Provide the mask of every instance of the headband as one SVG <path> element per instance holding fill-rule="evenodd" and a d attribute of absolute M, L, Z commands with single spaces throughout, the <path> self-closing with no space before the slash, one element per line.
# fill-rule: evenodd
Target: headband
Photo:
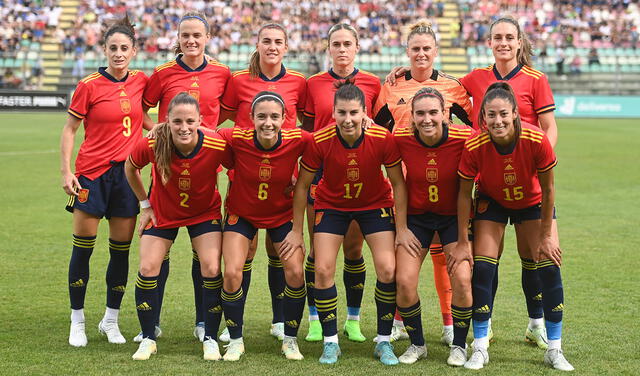
<path fill-rule="evenodd" d="M 255 98 L 252 103 L 251 108 L 252 112 L 254 109 L 255 105 L 260 99 L 267 98 L 272 98 L 276 100 L 278 102 L 282 104 L 283 108 L 285 108 L 285 105 L 282 99 L 279 97 L 275 95 L 271 94 L 264 94 L 260 96 Z"/>
<path fill-rule="evenodd" d="M 207 32 L 209 32 L 209 25 L 207 21 L 203 18 L 199 16 L 195 15 L 186 15 L 188 16 L 183 16 L 180 21 L 180 23 L 188 19 L 197 19 L 204 23 L 205 27 L 206 25 Z"/>
<path fill-rule="evenodd" d="M 420 98 L 425 97 L 435 97 L 440 100 L 443 100 L 443 97 L 440 95 L 435 94 L 437 93 L 431 92 L 427 92 L 425 93 L 421 93 L 415 96 L 414 97 L 413 99 L 414 101 Z"/>

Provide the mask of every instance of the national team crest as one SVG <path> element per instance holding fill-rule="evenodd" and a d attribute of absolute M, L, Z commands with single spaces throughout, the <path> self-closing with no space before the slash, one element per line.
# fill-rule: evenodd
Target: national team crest
<path fill-rule="evenodd" d="M 324 212 L 320 212 L 316 211 L 315 216 L 315 225 L 319 225 L 322 220 L 322 218 L 324 214 Z"/>
<path fill-rule="evenodd" d="M 505 184 L 509 185 L 513 185 L 516 183 L 517 179 L 516 178 L 516 174 L 513 172 L 509 172 L 511 173 L 504 173 L 504 180 Z"/>
<path fill-rule="evenodd" d="M 80 189 L 78 192 L 78 201 L 81 203 L 86 203 L 88 199 L 89 193 L 89 189 Z"/>
<path fill-rule="evenodd" d="M 489 203 L 487 200 L 479 200 L 477 204 L 477 213 L 481 214 L 485 212 L 488 209 Z"/>
<path fill-rule="evenodd" d="M 347 179 L 350 181 L 358 181 L 359 179 L 359 168 L 348 168 L 347 171 Z"/>
<path fill-rule="evenodd" d="M 438 180 L 438 169 L 436 168 L 427 168 L 426 171 L 426 180 L 431 183 L 436 183 Z"/>
<path fill-rule="evenodd" d="M 125 114 L 126 114 L 130 113 L 131 109 L 131 104 L 129 99 L 127 98 L 122 98 L 121 100 L 120 98 L 120 103 L 121 111 Z"/>
<path fill-rule="evenodd" d="M 271 166 L 260 166 L 259 171 L 259 177 L 261 181 L 267 181 L 271 179 Z"/>
<path fill-rule="evenodd" d="M 190 178 L 179 178 L 178 182 L 179 188 L 179 189 L 184 191 L 189 190 L 190 190 L 191 187 L 191 183 Z"/>
<path fill-rule="evenodd" d="M 189 90 L 188 93 L 190 95 L 198 101 L 200 100 L 200 91 L 198 90 Z"/>
<path fill-rule="evenodd" d="M 234 225 L 238 223 L 239 217 L 236 215 L 230 214 L 232 215 L 228 215 L 227 220 L 227 224 L 230 225 Z"/>

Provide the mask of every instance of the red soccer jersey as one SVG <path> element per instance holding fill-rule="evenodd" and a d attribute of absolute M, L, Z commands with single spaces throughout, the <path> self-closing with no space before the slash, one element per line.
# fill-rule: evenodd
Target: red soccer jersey
<path fill-rule="evenodd" d="M 430 147 L 423 143 L 412 128 L 397 128 L 394 132 L 394 138 L 406 168 L 406 183 L 409 194 L 408 209 L 408 214 L 422 214 L 427 212 L 442 215 L 457 215 L 457 198 L 459 187 L 459 179 L 457 173 L 458 167 L 465 141 L 472 134 L 472 129 L 468 127 L 459 125 L 450 125 L 444 128 L 443 137 L 439 143 Z"/>
<path fill-rule="evenodd" d="M 144 92 L 143 103 L 149 107 L 155 107 L 159 102 L 158 122 L 167 121 L 168 106 L 171 100 L 180 92 L 187 92 L 198 100 L 203 121 L 203 126 L 213 129 L 217 128 L 220 111 L 220 99 L 225 91 L 231 72 L 227 66 L 214 60 L 205 60 L 199 68 L 192 69 L 182 62 L 180 54 L 176 59 L 156 67 L 149 80 L 147 87 Z"/>
<path fill-rule="evenodd" d="M 257 140 L 254 129 L 243 129 L 236 127 L 219 130 L 219 134 L 226 140 L 233 154 L 234 177 L 226 202 L 229 214 L 241 217 L 249 221 L 257 228 L 274 228 L 292 220 L 292 210 L 293 202 L 291 194 L 286 194 L 284 190 L 292 184 L 292 178 L 299 159 L 311 139 L 311 134 L 298 129 L 282 130 L 276 145 L 269 149 L 264 149 Z"/>
<path fill-rule="evenodd" d="M 314 208 L 319 209 L 332 209 L 348 211 L 356 211 L 392 207 L 394 203 L 389 182 L 382 174 L 381 165 L 392 167 L 401 163 L 399 151 L 389 131 L 377 125 L 373 125 L 366 130 L 353 146 L 349 146 L 341 137 L 335 124 L 317 131 L 313 135 L 314 140 L 305 152 L 300 164 L 302 168 L 314 173 L 322 166 L 324 175 L 317 187 Z"/>
<path fill-rule="evenodd" d="M 252 78 L 248 70 L 243 70 L 233 73 L 232 77 L 222 99 L 222 107 L 227 110 L 236 112 L 235 121 L 235 126 L 246 129 L 255 128 L 250 118 L 251 104 L 256 94 L 262 91 L 271 91 L 280 94 L 284 100 L 286 107 L 286 117 L 282 128 L 287 129 L 296 128 L 296 123 L 297 111 L 303 111 L 306 99 L 306 81 L 304 75 L 295 71 L 287 70 L 282 66 L 282 72 L 272 79 L 269 79 L 265 76 L 261 74 L 256 78 Z"/>
<path fill-rule="evenodd" d="M 110 161 L 120 162 L 124 161 L 141 135 L 143 121 L 142 100 L 142 94 L 148 79 L 144 73 L 139 71 L 130 71 L 121 81 L 108 74 L 104 68 L 100 68 L 98 72 L 92 74 L 79 81 L 68 110 L 69 114 L 84 121 L 85 137 L 75 162 L 75 171 L 76 177 L 82 175 L 92 180 L 100 176 L 111 167 Z"/>
<path fill-rule="evenodd" d="M 137 143 L 129 159 L 133 166 L 140 169 L 148 164 L 153 163 L 151 192 L 150 199 L 157 221 L 157 228 L 173 228 L 195 224 L 210 220 L 219 220 L 221 216 L 221 200 L 217 188 L 217 170 L 221 163 L 228 164 L 229 153 L 226 141 L 212 131 L 206 130 L 198 130 L 199 139 L 196 147 L 190 155 L 184 156 L 175 151 L 172 153 L 171 170 L 171 175 L 167 184 L 163 185 L 160 175 L 156 167 L 154 150 L 155 140 L 143 138 Z"/>
<path fill-rule="evenodd" d="M 473 179 L 478 176 L 478 191 L 492 198 L 505 208 L 512 209 L 523 209 L 539 204 L 542 198 L 541 189 L 537 174 L 552 169 L 557 163 L 556 156 L 547 138 L 542 130 L 532 125 L 523 123 L 521 134 L 511 152 L 507 154 L 502 154 L 498 152 L 488 133 L 480 132 L 467 139 L 458 171 L 459 176 L 465 179 Z"/>
<path fill-rule="evenodd" d="M 484 68 L 479 68 L 475 69 L 460 80 L 473 99 L 473 111 L 472 120 L 475 128 L 478 129 L 478 116 L 480 112 L 480 107 L 487 89 L 492 84 L 499 81 L 506 81 L 511 85 L 515 93 L 518 106 L 518 111 L 522 121 L 538 126 L 538 115 L 547 112 L 556 110 L 552 92 L 545 74 L 530 67 L 518 65 L 514 70 L 504 77 L 501 77 L 494 65 Z"/>
<path fill-rule="evenodd" d="M 335 123 L 333 117 L 334 95 L 336 91 L 334 84 L 337 80 L 355 79 L 355 83 L 363 92 L 365 96 L 365 103 L 368 117 L 372 117 L 373 108 L 381 88 L 380 79 L 375 75 L 371 73 L 355 69 L 353 73 L 347 77 L 341 77 L 336 75 L 331 68 L 329 71 L 317 74 L 310 77 L 307 81 L 307 98 L 304 113 L 306 116 L 314 118 L 314 132 L 330 124 Z"/>

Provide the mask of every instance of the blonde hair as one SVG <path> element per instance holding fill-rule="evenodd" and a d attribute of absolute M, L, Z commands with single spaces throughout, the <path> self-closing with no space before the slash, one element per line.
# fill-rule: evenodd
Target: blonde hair
<path fill-rule="evenodd" d="M 261 73 L 260 64 L 260 57 L 257 48 L 252 54 L 249 61 L 249 67 L 248 69 L 251 77 L 253 78 L 257 77 Z M 260 35 L 264 29 L 276 29 L 282 31 L 283 35 L 284 35 L 285 45 L 288 45 L 288 40 L 287 33 L 284 27 L 277 23 L 271 23 L 263 25 L 259 30 L 258 33 L 258 44 L 260 39 Z"/>
<path fill-rule="evenodd" d="M 437 38 L 435 32 L 433 31 L 432 24 L 429 20 L 422 19 L 413 24 L 408 27 L 408 32 L 406 41 L 407 45 L 413 36 L 418 35 L 428 35 L 432 36 L 437 46 Z"/>
<path fill-rule="evenodd" d="M 167 121 L 158 126 L 155 141 L 154 147 L 155 163 L 157 171 L 159 172 L 162 184 L 166 185 L 171 176 L 171 161 L 174 148 L 169 121 Z M 180 105 L 194 105 L 199 115 L 200 113 L 199 104 L 197 100 L 186 92 L 180 92 L 170 101 L 168 108 L 168 114 L 170 114 L 175 106 Z"/>
<path fill-rule="evenodd" d="M 517 60 L 518 64 L 527 66 L 532 67 L 532 48 L 531 43 L 526 35 L 522 31 L 518 22 L 512 17 L 506 16 L 507 17 L 502 17 L 492 23 L 489 30 L 489 41 L 492 37 L 492 31 L 495 25 L 502 23 L 508 23 L 513 25 L 517 30 L 517 38 L 521 41 L 521 46 L 517 52 Z"/>
<path fill-rule="evenodd" d="M 178 37 L 180 32 L 180 26 L 182 22 L 187 20 L 194 19 L 199 20 L 204 24 L 206 34 L 210 34 L 210 27 L 205 15 L 201 12 L 197 11 L 190 11 L 184 13 L 178 24 Z M 176 55 L 182 52 L 179 42 L 179 37 L 173 49 Z"/>

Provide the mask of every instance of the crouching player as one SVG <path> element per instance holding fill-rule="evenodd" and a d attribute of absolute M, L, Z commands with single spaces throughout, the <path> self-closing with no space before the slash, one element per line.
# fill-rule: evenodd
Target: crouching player
<path fill-rule="evenodd" d="M 282 129 L 286 112 L 283 98 L 275 92 L 261 91 L 252 100 L 250 117 L 254 125 L 253 130 L 236 127 L 219 130 L 219 134 L 225 139 L 233 154 L 234 179 L 230 187 L 226 203 L 227 207 L 222 246 L 225 268 L 222 295 L 222 305 L 231 340 L 223 359 L 227 361 L 238 361 L 245 350 L 242 335 L 244 306 L 246 301 L 243 296 L 243 270 L 250 246 L 259 228 L 265 228 L 275 248 L 279 253 L 279 262 L 283 263 L 285 280 L 283 308 L 284 316 L 284 338 L 282 344 L 282 352 L 288 360 L 303 360 L 297 344 L 297 333 L 303 314 L 306 294 L 303 269 L 304 253 L 303 249 L 289 249 L 287 253 L 281 251 L 281 243 L 292 228 L 292 214 L 293 202 L 291 194 L 292 178 L 299 159 L 311 138 L 310 134 L 298 129 Z"/>
<path fill-rule="evenodd" d="M 472 280 L 474 345 L 471 357 L 465 364 L 466 368 L 479 369 L 488 364 L 488 327 L 492 309 L 492 291 L 499 249 L 506 225 L 509 221 L 515 225 L 518 252 L 521 258 L 533 259 L 542 283 L 542 300 L 549 347 L 544 356 L 544 362 L 557 370 L 572 371 L 573 367 L 565 358 L 561 349 L 561 340 L 563 309 L 563 289 L 560 270 L 562 255 L 558 242 L 552 235 L 552 225 L 555 195 L 553 169 L 557 162 L 551 145 L 547 137 L 538 127 L 520 121 L 515 95 L 508 83 L 498 82 L 490 85 L 481 105 L 478 122 L 482 132 L 473 136 L 466 142 L 458 172 L 461 178 L 458 205 L 459 234 L 456 252 L 471 252 L 467 227 L 471 205 L 471 193 L 474 179 L 478 177 L 478 195 L 473 222 L 474 236 L 473 245 L 474 263 Z"/>
<path fill-rule="evenodd" d="M 418 294 L 418 284 L 421 265 L 437 232 L 443 245 L 445 254 L 449 257 L 457 239 L 456 201 L 459 186 L 457 170 L 465 140 L 471 135 L 472 130 L 465 126 L 449 125 L 445 120 L 445 99 L 439 91 L 430 87 L 426 87 L 419 90 L 413 97 L 411 103 L 411 127 L 397 127 L 393 135 L 406 168 L 407 191 L 410 192 L 408 204 L 408 227 L 420 241 L 420 245 L 414 248 L 399 248 L 396 257 L 396 274 L 398 310 L 403 320 L 412 344 L 398 360 L 403 363 L 410 364 L 427 357 L 427 353 L 421 321 L 421 306 Z M 471 315 L 471 255 L 467 264 L 459 260 L 459 264 L 449 270 L 453 293 L 454 345 L 463 349 Z M 463 350 L 461 363 L 467 360 Z"/>
<path fill-rule="evenodd" d="M 217 190 L 217 169 L 227 154 L 226 142 L 212 131 L 198 129 L 201 119 L 198 101 L 184 91 L 171 100 L 168 110 L 168 121 L 158 128 L 155 140 L 141 139 L 126 162 L 125 170 L 130 186 L 139 200 L 142 211 L 139 224 L 140 242 L 140 266 L 135 288 L 136 307 L 143 335 L 139 348 L 133 356 L 133 360 L 147 360 L 151 355 L 156 353 L 155 328 L 158 307 L 158 277 L 163 259 L 176 237 L 180 227 L 186 226 L 201 264 L 201 271 L 203 282 L 203 305 L 205 313 L 205 337 L 203 348 L 205 360 L 220 360 L 220 354 L 216 339 L 222 312 L 219 301 L 222 282 L 220 271 L 221 239 L 221 200 Z M 149 163 L 153 164 L 150 198 L 145 191 L 139 170 Z"/>

